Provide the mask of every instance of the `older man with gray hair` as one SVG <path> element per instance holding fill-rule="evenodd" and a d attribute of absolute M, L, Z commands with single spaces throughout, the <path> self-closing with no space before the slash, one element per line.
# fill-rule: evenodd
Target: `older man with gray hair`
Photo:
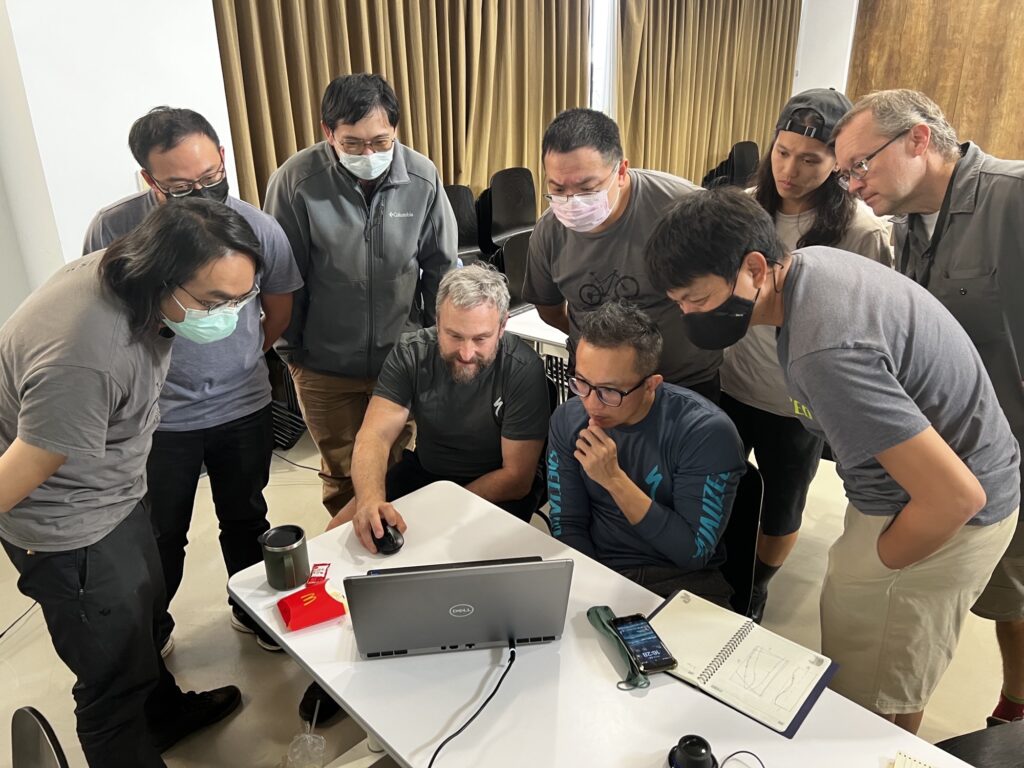
<path fill-rule="evenodd" d="M 448 273 L 441 281 L 436 301 L 437 326 L 403 335 L 385 361 L 355 444 L 353 463 L 354 498 L 333 521 L 331 528 L 350 519 L 362 544 L 375 553 L 371 534 L 382 535 L 385 521 L 405 532 L 405 522 L 389 501 L 438 480 L 452 480 L 527 522 L 537 509 L 545 488 L 537 469 L 551 411 L 542 360 L 525 342 L 505 331 L 510 296 L 504 275 L 481 263 Z M 387 469 L 388 453 L 411 414 L 417 425 L 417 449 L 405 451 L 399 463 Z"/>
<path fill-rule="evenodd" d="M 972 142 L 959 143 L 955 132 L 936 103 L 918 91 L 900 89 L 874 92 L 856 103 L 833 130 L 840 183 L 862 198 L 878 215 L 892 214 L 897 268 L 933 293 L 964 327 L 979 352 L 1017 442 L 1024 440 L 1024 310 L 1019 298 L 1024 290 L 1024 162 L 992 158 Z M 1024 718 L 1024 526 L 1020 525 L 972 612 L 995 621 L 1005 677 L 1001 699 L 989 720 L 990 724 Z"/>

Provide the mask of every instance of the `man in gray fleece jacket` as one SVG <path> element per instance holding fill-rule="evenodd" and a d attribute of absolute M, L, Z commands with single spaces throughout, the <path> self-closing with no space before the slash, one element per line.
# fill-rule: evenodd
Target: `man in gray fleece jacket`
<path fill-rule="evenodd" d="M 291 324 L 275 347 L 290 367 L 306 424 L 320 451 L 324 506 L 333 517 L 353 495 L 350 473 L 352 446 L 382 365 L 401 333 L 433 325 L 435 298 L 440 278 L 456 263 L 457 225 L 436 167 L 428 158 L 400 144 L 395 137 L 400 113 L 394 90 L 379 74 L 355 74 L 337 78 L 328 85 L 322 100 L 322 128 L 325 140 L 293 155 L 270 177 L 264 209 L 280 223 L 290 242 L 306 287 L 295 293 Z M 409 428 L 395 445 L 396 457 L 404 449 L 412 432 Z"/>

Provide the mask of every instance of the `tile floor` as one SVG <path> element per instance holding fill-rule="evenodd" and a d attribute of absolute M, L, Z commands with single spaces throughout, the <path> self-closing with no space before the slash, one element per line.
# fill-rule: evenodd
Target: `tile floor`
<path fill-rule="evenodd" d="M 204 478 L 198 494 L 184 581 L 174 604 L 176 649 L 167 662 L 183 686 L 201 689 L 234 682 L 243 690 L 243 706 L 224 722 L 180 744 L 164 756 L 170 767 L 241 766 L 248 768 L 279 768 L 291 737 L 301 729 L 296 706 L 309 680 L 285 654 L 271 654 L 259 649 L 252 637 L 232 630 L 221 586 L 225 579 L 208 485 Z M 67 752 L 72 768 L 86 765 L 75 737 L 70 674 L 54 653 L 37 608 L 0 642 L 0 767 L 10 763 L 10 716 L 19 705 L 34 705 L 51 721 Z M 840 531 L 845 502 L 833 465 L 823 462 L 810 493 L 801 538 L 789 561 L 774 581 L 764 625 L 810 647 L 818 645 L 817 594 L 824 570 L 827 548 Z M 923 738 L 933 741 L 981 728 L 997 697 L 1000 683 L 999 658 L 991 623 L 970 617 L 953 663 L 929 706 L 921 732 Z M 267 496 L 273 523 L 294 522 L 315 533 L 326 524 L 326 514 L 320 505 L 320 486 L 316 473 L 275 458 Z M 0 557 L 0 629 L 15 619 L 31 604 L 16 589 L 16 574 L 6 557 Z M 328 754 L 340 755 L 364 737 L 352 721 L 342 720 L 319 730 L 328 739 Z M 318 465 L 315 449 L 307 436 L 286 455 L 290 460 L 311 466 Z"/>

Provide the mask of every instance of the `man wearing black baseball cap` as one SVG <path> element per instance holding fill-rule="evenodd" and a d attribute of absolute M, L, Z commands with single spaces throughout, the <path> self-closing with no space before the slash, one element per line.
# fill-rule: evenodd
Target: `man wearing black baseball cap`
<path fill-rule="evenodd" d="M 721 406 L 733 420 L 743 440 L 746 453 L 754 452 L 765 485 L 749 616 L 760 622 L 767 599 L 769 583 L 795 546 L 810 483 L 814 477 L 822 450 L 822 440 L 801 426 L 779 365 L 774 329 L 760 325 L 727 350 L 721 371 L 722 391 Z M 892 265 L 888 225 L 840 187 L 835 174 L 835 157 L 829 144 L 834 126 L 851 105 L 844 94 L 833 89 L 814 89 L 795 94 L 783 107 L 776 124 L 776 133 L 755 174 L 752 195 L 771 216 L 779 239 L 790 252 L 808 246 L 827 246 L 888 265 Z M 734 510 L 734 517 L 748 512 L 741 505 Z"/>

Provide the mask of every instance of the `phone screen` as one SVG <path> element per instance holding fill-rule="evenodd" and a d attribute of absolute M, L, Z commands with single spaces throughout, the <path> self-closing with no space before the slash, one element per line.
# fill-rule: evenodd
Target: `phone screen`
<path fill-rule="evenodd" d="M 676 661 L 657 635 L 645 617 L 638 615 L 617 618 L 612 623 L 613 629 L 623 641 L 641 670 L 645 672 L 654 672 L 675 668 Z"/>

